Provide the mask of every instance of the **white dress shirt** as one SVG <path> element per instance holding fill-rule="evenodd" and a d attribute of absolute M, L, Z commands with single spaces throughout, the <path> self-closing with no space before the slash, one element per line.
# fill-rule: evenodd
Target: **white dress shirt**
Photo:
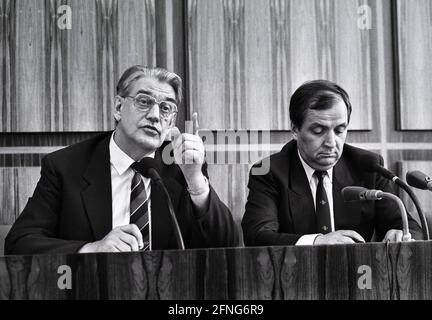
<path fill-rule="evenodd" d="M 333 196 L 332 191 L 333 167 L 327 170 L 327 174 L 323 180 L 324 188 L 326 192 L 328 200 L 330 211 L 331 228 L 331 232 L 335 231 L 334 222 Z M 313 174 L 316 170 L 309 166 L 303 159 L 298 150 L 298 154 L 303 167 L 307 177 L 313 198 L 314 202 L 314 208 L 316 205 L 316 192 L 318 184 L 318 178 Z M 313 234 L 304 235 L 297 240 L 296 245 L 312 245 L 318 235 L 322 235 L 319 233 Z"/>
<path fill-rule="evenodd" d="M 111 137 L 109 145 L 110 158 L 112 197 L 112 225 L 113 229 L 117 227 L 130 224 L 130 198 L 132 181 L 135 171 L 130 167 L 135 161 L 119 148 L 114 139 L 115 131 Z M 144 183 L 147 196 L 147 201 L 149 217 L 149 239 L 151 239 L 152 230 L 151 219 L 151 201 L 150 197 L 151 191 L 151 179 L 149 178 L 142 177 Z M 154 158 L 155 152 L 146 156 Z M 150 251 L 151 249 L 151 240 L 150 242 Z"/>

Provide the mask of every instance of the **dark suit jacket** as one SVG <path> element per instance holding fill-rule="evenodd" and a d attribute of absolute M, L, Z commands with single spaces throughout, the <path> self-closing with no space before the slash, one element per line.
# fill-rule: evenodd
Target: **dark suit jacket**
<path fill-rule="evenodd" d="M 294 245 L 302 235 L 317 233 L 316 218 L 312 195 L 307 177 L 299 158 L 296 141 L 292 140 L 278 153 L 270 156 L 270 171 L 265 175 L 250 175 L 249 182 L 249 194 L 245 212 L 242 223 L 245 244 L 250 246 L 265 245 Z M 375 155 L 382 165 L 383 159 L 379 155 L 345 144 L 343 153 L 333 170 L 333 202 L 335 229 L 340 230 L 346 229 L 358 232 L 367 241 L 371 241 L 375 228 L 377 239 L 381 240 L 389 229 L 402 229 L 402 220 L 397 206 L 388 200 L 344 202 L 341 193 L 342 188 L 349 186 L 362 186 L 369 189 L 377 189 L 394 193 L 392 183 L 376 174 L 362 171 L 359 167 L 358 159 L 363 154 L 369 153 Z M 410 231 L 415 239 L 422 239 L 420 226 L 410 217 Z"/>
<path fill-rule="evenodd" d="M 5 241 L 5 254 L 24 254 L 58 252 L 71 253 L 78 251 L 85 243 L 100 240 L 112 230 L 112 204 L 109 144 L 111 131 L 50 154 L 43 158 L 41 168 L 41 176 L 33 195 L 11 229 Z M 160 168 L 160 175 L 171 197 L 181 231 L 183 235 L 186 248 L 236 246 L 238 241 L 236 230 L 230 211 L 219 199 L 215 191 L 211 187 L 208 211 L 201 215 L 198 215 L 187 191 L 184 177 L 178 165 L 164 165 L 161 159 L 163 145 L 155 154 L 155 159 Z M 151 195 L 152 243 L 153 249 L 176 249 L 177 245 L 165 196 L 157 186 L 152 184 Z M 207 176 L 205 164 L 202 171 Z"/>

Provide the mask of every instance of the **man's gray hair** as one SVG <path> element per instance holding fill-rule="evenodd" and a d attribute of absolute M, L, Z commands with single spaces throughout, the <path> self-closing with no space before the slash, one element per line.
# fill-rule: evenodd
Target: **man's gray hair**
<path fill-rule="evenodd" d="M 130 94 L 129 91 L 133 83 L 142 78 L 153 78 L 165 83 L 171 85 L 175 92 L 176 102 L 178 106 L 181 104 L 182 98 L 182 81 L 180 77 L 176 74 L 168 71 L 162 68 L 152 68 L 141 65 L 134 65 L 126 70 L 122 75 L 119 81 L 116 90 L 118 96 L 124 97 Z"/>

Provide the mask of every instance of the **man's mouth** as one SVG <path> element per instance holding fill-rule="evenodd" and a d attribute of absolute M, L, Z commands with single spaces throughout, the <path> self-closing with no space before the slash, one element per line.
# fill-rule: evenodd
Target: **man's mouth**
<path fill-rule="evenodd" d="M 143 130 L 147 133 L 154 135 L 160 135 L 160 130 L 155 127 L 150 125 L 147 125 L 143 127 Z"/>
<path fill-rule="evenodd" d="M 320 158 L 337 158 L 337 154 L 335 153 L 319 153 L 318 156 Z"/>

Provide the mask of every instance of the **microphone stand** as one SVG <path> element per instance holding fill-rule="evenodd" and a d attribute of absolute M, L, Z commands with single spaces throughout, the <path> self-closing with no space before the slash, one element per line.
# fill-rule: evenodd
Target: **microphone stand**
<path fill-rule="evenodd" d="M 165 187 L 159 179 L 155 179 L 154 181 L 155 181 L 158 187 L 162 190 L 165 195 L 167 199 L 168 206 L 172 221 L 174 229 L 175 229 L 175 234 L 178 247 L 182 250 L 185 250 L 184 242 L 182 236 L 180 228 L 174 212 L 174 209 L 172 203 L 171 198 Z"/>
<path fill-rule="evenodd" d="M 421 223 L 422 227 L 422 231 L 424 240 L 430 240 L 429 228 L 428 227 L 427 223 L 426 218 L 420 206 L 419 201 L 417 197 L 409 186 L 397 176 L 396 176 L 391 180 L 399 186 L 409 195 L 413 202 L 415 206 L 419 216 Z"/>
<path fill-rule="evenodd" d="M 179 225 L 176 217 L 171 198 L 165 186 L 162 181 L 162 180 L 156 169 L 156 165 L 153 158 L 144 157 L 141 161 L 136 163 L 136 170 L 145 177 L 149 178 L 161 189 L 165 196 L 167 200 L 168 207 L 172 222 L 177 243 L 179 249 L 184 250 L 185 248 L 183 239 Z"/>
<path fill-rule="evenodd" d="M 410 241 L 412 237 L 409 231 L 408 220 L 406 211 L 403 203 L 400 198 L 390 193 L 384 192 L 383 192 L 379 194 L 382 198 L 386 198 L 392 200 L 397 204 L 402 216 L 403 232 L 402 241 Z"/>
<path fill-rule="evenodd" d="M 402 221 L 402 226 L 403 230 L 402 241 L 409 241 L 412 239 L 411 235 L 409 231 L 408 216 L 404 205 L 401 199 L 393 194 L 379 190 L 373 190 L 367 189 L 363 187 L 353 186 L 349 186 L 342 189 L 342 195 L 345 201 L 370 201 L 368 200 L 376 201 L 385 198 L 395 202 L 397 205 L 401 215 Z"/>

